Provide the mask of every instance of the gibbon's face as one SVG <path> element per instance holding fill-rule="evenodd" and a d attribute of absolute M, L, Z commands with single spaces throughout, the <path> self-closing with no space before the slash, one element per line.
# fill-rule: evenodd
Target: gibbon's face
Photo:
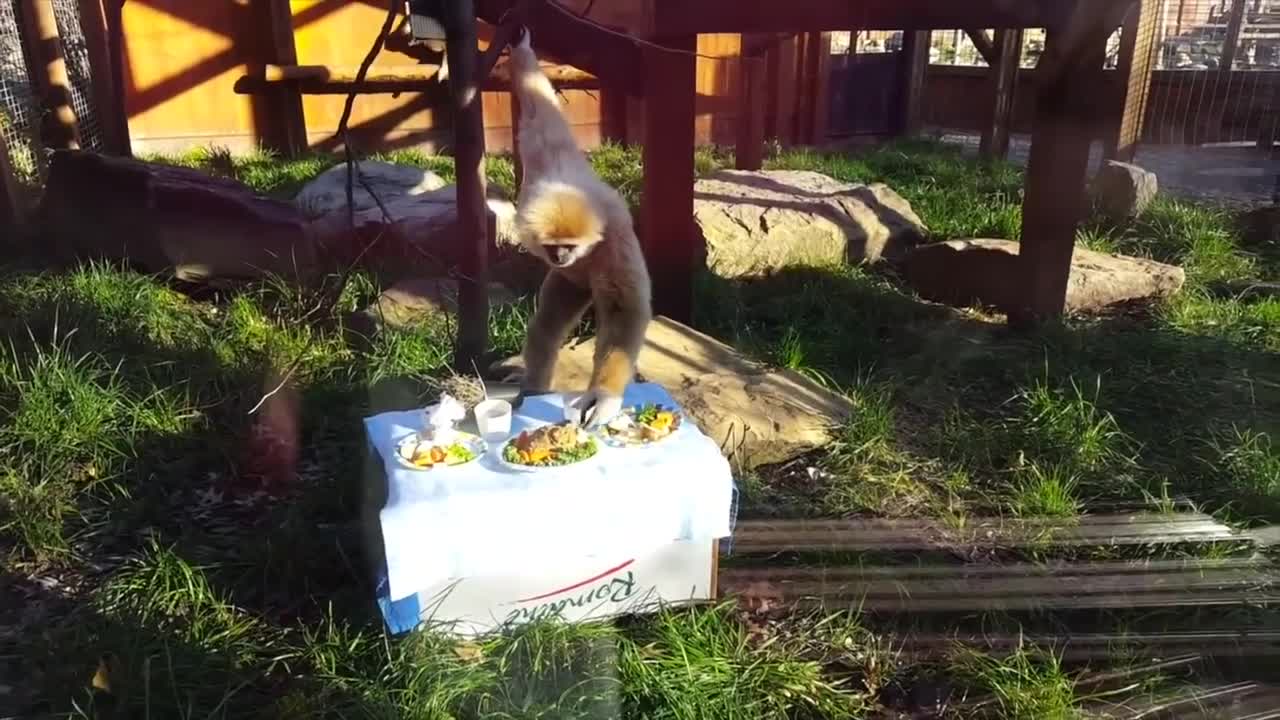
<path fill-rule="evenodd" d="M 586 256 L 598 241 L 598 238 L 557 238 L 545 237 L 539 239 L 539 246 L 547 263 L 558 268 L 567 268 Z"/>
<path fill-rule="evenodd" d="M 567 268 L 584 258 L 602 240 L 604 225 L 603 219 L 586 196 L 575 188 L 566 186 L 553 188 L 532 200 L 524 215 L 526 235 L 532 242 L 527 243 L 551 266 L 557 268 Z"/>

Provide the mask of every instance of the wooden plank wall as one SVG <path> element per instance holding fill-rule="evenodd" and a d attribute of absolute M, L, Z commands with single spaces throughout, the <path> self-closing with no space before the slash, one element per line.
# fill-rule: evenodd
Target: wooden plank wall
<path fill-rule="evenodd" d="M 253 148 L 270 126 L 267 101 L 235 93 L 232 86 L 241 75 L 272 58 L 270 31 L 261 20 L 260 0 L 138 0 L 122 6 L 125 102 L 134 152 L 175 152 L 216 143 L 238 152 Z M 334 0 L 290 0 L 298 63 L 356 68 L 385 16 L 381 2 L 350 2 Z M 351 121 L 352 135 L 367 150 L 418 146 L 430 151 L 443 148 L 451 135 L 446 108 L 434 107 L 419 93 L 359 97 Z M 736 131 L 740 38 L 734 35 L 700 35 L 697 52 L 729 59 L 698 58 L 697 66 L 698 109 L 697 142 L 733 144 Z M 312 149 L 333 150 L 340 144 L 333 134 L 341 114 L 343 95 L 303 97 L 307 142 Z M 600 92 L 566 91 L 566 108 L 580 141 L 590 147 L 601 139 Z M 512 133 L 508 92 L 485 93 L 486 143 L 491 151 L 510 150 Z M 384 69 L 417 65 L 417 60 L 387 49 L 373 65 Z M 633 106 L 628 111 L 628 141 L 642 138 L 642 114 Z M 488 38 L 482 25 L 482 41 Z"/>

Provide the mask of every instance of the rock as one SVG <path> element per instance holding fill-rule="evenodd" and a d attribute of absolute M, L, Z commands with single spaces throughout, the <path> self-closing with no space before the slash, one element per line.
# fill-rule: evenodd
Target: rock
<path fill-rule="evenodd" d="M 741 355 L 731 347 L 664 317 L 658 317 L 651 323 L 638 362 L 638 380 L 656 382 L 668 389 L 704 432 L 717 442 L 731 459 L 747 468 L 784 461 L 832 442 L 832 429 L 842 426 L 854 409 L 848 398 L 830 392 L 800 374 L 789 370 L 772 370 Z M 551 386 L 558 391 L 582 390 L 589 383 L 594 349 L 594 339 L 562 349 Z M 519 373 L 522 364 L 518 356 L 494 367 L 494 373 Z"/>
<path fill-rule="evenodd" d="M 353 203 L 358 211 L 376 209 L 376 203 L 364 185 L 368 185 L 384 203 L 404 197 L 410 197 L 438 190 L 449 184 L 444 179 L 429 170 L 371 160 L 357 162 L 365 183 L 353 179 Z M 309 217 L 318 217 L 334 211 L 346 211 L 346 163 L 340 163 L 322 173 L 305 185 L 295 198 L 295 203 Z"/>
<path fill-rule="evenodd" d="M 922 246 L 912 251 L 901 264 L 902 276 L 925 299 L 960 307 L 974 305 L 989 306 L 1007 312 L 1019 306 L 1018 280 L 1023 276 L 1017 262 L 1019 245 L 1016 241 L 989 239 L 968 239 L 948 241 Z M 1095 312 L 1125 301 L 1169 296 L 1180 290 L 1185 281 L 1185 272 L 1180 268 L 1140 258 L 1107 254 L 1076 247 L 1073 256 L 1066 301 L 1066 312 L 1071 313 Z"/>
<path fill-rule="evenodd" d="M 214 177 L 195 170 L 85 152 L 64 150 L 53 153 L 46 189 L 37 212 L 37 224 L 54 255 L 68 261 L 98 258 L 130 261 L 151 272 L 172 271 L 180 280 L 205 281 L 214 278 L 255 278 L 273 275 L 301 279 L 313 278 L 320 268 L 314 229 L 291 203 L 264 198 L 235 180 Z"/>
<path fill-rule="evenodd" d="M 434 191 L 384 200 L 390 223 L 377 206 L 356 212 L 354 237 L 349 233 L 346 209 L 336 210 L 312 220 L 315 232 L 338 263 L 348 264 L 358 260 L 381 277 L 387 285 L 405 278 L 445 275 L 462 261 L 465 247 L 457 233 L 456 186 L 448 186 Z M 509 201 L 489 198 L 488 207 L 495 214 L 498 253 L 490 258 L 491 263 L 497 264 L 521 252 L 515 230 L 515 206 Z"/>
<path fill-rule="evenodd" d="M 375 302 L 359 312 L 376 325 L 400 329 L 411 327 L 443 314 L 452 314 L 457 312 L 457 281 L 446 278 L 410 278 L 402 281 L 383 291 Z M 490 282 L 489 295 L 491 306 L 513 303 L 516 296 L 500 284 Z"/>
<path fill-rule="evenodd" d="M 1138 217 L 1145 212 L 1158 193 L 1158 180 L 1155 174 L 1136 165 L 1109 160 L 1104 163 L 1093 183 L 1093 195 L 1095 207 L 1110 219 L 1117 222 Z"/>
<path fill-rule="evenodd" d="M 766 274 L 790 265 L 876 262 L 882 257 L 894 257 L 923 240 L 928 230 L 905 199 L 883 184 L 855 185 L 839 182 L 819 173 L 806 171 L 745 171 L 727 170 L 699 180 L 695 186 L 695 219 L 705 238 L 708 268 L 718 275 L 731 278 Z"/>

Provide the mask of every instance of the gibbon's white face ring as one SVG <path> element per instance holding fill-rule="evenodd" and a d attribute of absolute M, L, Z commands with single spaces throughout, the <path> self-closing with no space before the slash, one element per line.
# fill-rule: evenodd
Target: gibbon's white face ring
<path fill-rule="evenodd" d="M 544 260 L 553 267 L 563 269 L 571 266 L 586 256 L 594 246 L 595 243 L 585 242 L 570 242 L 568 243 L 539 243 L 537 246 Z"/>

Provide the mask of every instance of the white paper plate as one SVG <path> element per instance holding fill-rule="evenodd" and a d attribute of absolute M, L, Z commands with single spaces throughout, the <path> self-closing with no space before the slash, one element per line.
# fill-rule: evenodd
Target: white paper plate
<path fill-rule="evenodd" d="M 602 426 L 595 431 L 596 437 L 607 445 L 617 448 L 646 448 L 661 444 L 678 434 L 686 421 L 683 413 L 675 408 L 669 408 L 660 405 L 663 409 L 673 413 L 675 417 L 674 429 L 666 435 L 656 440 L 636 440 L 611 434 L 607 426 Z M 637 407 L 632 406 L 623 410 L 622 414 L 632 418 L 633 422 Z"/>
<path fill-rule="evenodd" d="M 469 433 L 459 432 L 456 441 L 469 449 L 475 455 L 472 459 L 462 463 L 451 464 L 438 464 L 431 467 L 421 467 L 412 463 L 402 455 L 402 450 L 407 444 L 420 442 L 421 434 L 417 432 L 413 432 L 397 441 L 395 449 L 396 458 L 402 466 L 414 470 L 426 472 L 462 466 L 476 461 L 487 452 L 487 445 L 481 437 Z"/>

